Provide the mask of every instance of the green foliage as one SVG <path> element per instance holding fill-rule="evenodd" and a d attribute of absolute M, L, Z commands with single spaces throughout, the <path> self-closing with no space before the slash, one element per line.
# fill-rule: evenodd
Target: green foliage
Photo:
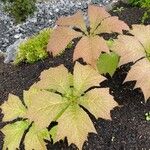
<path fill-rule="evenodd" d="M 117 67 L 119 62 L 119 57 L 116 53 L 112 52 L 110 54 L 106 53 L 101 54 L 97 62 L 97 66 L 98 70 L 100 73 L 100 74 L 104 74 L 108 73 L 112 76 L 116 70 Z"/>
<path fill-rule="evenodd" d="M 116 69 L 118 66 L 119 61 L 119 57 L 115 52 L 112 52 L 108 53 L 101 53 L 97 61 L 97 68 L 100 74 L 104 74 L 108 73 L 112 76 L 116 70 Z M 110 50 L 113 45 L 113 41 L 114 43 L 113 39 L 110 39 L 106 41 L 107 45 L 109 48 Z"/>
<path fill-rule="evenodd" d="M 128 0 L 129 4 L 133 5 L 134 6 L 140 6 L 142 1 L 144 0 Z"/>
<path fill-rule="evenodd" d="M 137 6 L 145 9 L 145 12 L 142 18 L 142 22 L 143 24 L 146 20 L 146 19 L 150 18 L 150 0 L 128 0 L 131 5 L 133 6 Z"/>
<path fill-rule="evenodd" d="M 113 9 L 113 12 L 122 12 L 124 9 L 124 7 L 117 7 Z"/>
<path fill-rule="evenodd" d="M 8 2 L 10 3 L 6 3 L 5 10 L 11 15 L 15 18 L 16 23 L 19 23 L 26 20 L 28 16 L 33 14 L 36 9 L 35 2 L 36 4 L 36 0 L 3 0 L 4 2 Z"/>
<path fill-rule="evenodd" d="M 18 63 L 25 61 L 23 62 L 33 63 L 39 60 L 41 60 L 47 57 L 48 55 L 46 51 L 46 47 L 48 43 L 48 41 L 51 35 L 52 31 L 52 29 L 46 29 L 42 30 L 39 34 L 28 39 L 19 46 L 19 50 L 18 51 L 17 56 L 14 62 L 16 64 L 20 64 Z"/>
<path fill-rule="evenodd" d="M 147 112 L 145 115 L 147 121 L 150 121 L 150 112 Z"/>

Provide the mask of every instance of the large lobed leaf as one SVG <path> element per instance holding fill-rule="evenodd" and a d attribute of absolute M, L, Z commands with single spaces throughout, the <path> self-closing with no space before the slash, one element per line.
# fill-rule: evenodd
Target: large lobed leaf
<path fill-rule="evenodd" d="M 118 39 L 116 39 L 112 47 L 112 50 L 116 52 L 121 58 L 120 59 L 120 65 L 130 62 L 136 62 L 132 67 L 128 74 L 126 78 L 126 81 L 131 80 L 136 80 L 136 88 L 141 88 L 145 97 L 146 101 L 150 96 L 150 79 L 149 75 L 150 71 L 150 63 L 149 59 L 150 49 L 150 25 L 145 26 L 143 25 L 133 25 L 131 30 L 130 31 L 130 32 L 133 36 L 122 35 L 118 36 Z M 136 60 L 143 58 L 145 59 L 139 60 L 137 63 Z"/>
<path fill-rule="evenodd" d="M 85 27 L 87 26 L 81 13 L 82 12 L 78 12 L 74 15 L 69 17 L 62 17 L 56 22 L 57 26 L 51 38 L 47 47 L 47 50 L 55 56 L 61 53 L 64 48 L 68 45 L 70 41 L 78 37 L 82 37 L 79 42 L 76 46 L 74 52 L 73 59 L 74 61 L 81 57 L 82 58 L 89 64 L 93 66 L 94 67 L 96 67 L 96 62 L 99 56 L 102 51 L 106 52 L 110 51 L 105 41 L 102 37 L 99 36 L 99 34 L 104 33 L 111 33 L 113 32 L 122 33 L 122 30 L 129 30 L 129 28 L 124 22 L 119 20 L 118 17 L 111 17 L 109 13 L 105 11 L 106 10 L 102 7 L 95 6 L 93 5 L 89 5 L 88 10 L 88 15 L 90 24 L 89 27 Z M 74 29 L 78 27 L 78 30 Z M 90 31 L 87 29 L 90 28 Z"/>
<path fill-rule="evenodd" d="M 37 117 L 39 124 L 41 120 L 48 121 L 48 117 L 52 118 L 55 118 L 58 123 L 56 137 L 55 141 L 62 139 L 66 137 L 68 138 L 69 144 L 74 143 L 81 149 L 83 144 L 86 139 L 88 132 L 96 132 L 94 127 L 90 119 L 86 113 L 83 109 L 78 106 L 82 105 L 97 117 L 101 117 L 103 118 L 110 119 L 110 110 L 118 104 L 113 100 L 113 97 L 109 93 L 109 89 L 99 89 L 91 90 L 85 94 L 84 92 L 88 90 L 90 87 L 99 86 L 99 83 L 106 79 L 90 66 L 86 65 L 84 66 L 77 62 L 74 67 L 73 77 L 68 73 L 67 72 L 66 68 L 62 65 L 57 68 L 49 69 L 45 71 L 41 75 L 41 79 L 38 83 L 34 85 L 35 88 L 42 89 L 44 83 L 44 89 L 50 89 L 50 87 L 54 87 L 54 90 L 59 89 L 60 85 L 68 90 L 65 95 L 65 99 L 62 99 L 59 94 L 56 96 L 60 97 L 60 101 L 56 102 L 58 98 L 54 98 L 53 104 L 57 103 L 60 108 L 60 112 L 58 116 L 54 117 L 55 109 L 58 110 L 57 105 L 53 105 L 52 107 L 48 108 L 52 101 L 53 95 L 57 95 L 53 93 L 49 93 L 49 98 L 45 94 L 44 98 L 47 98 L 47 102 L 42 97 L 40 102 L 38 102 L 36 107 L 40 106 L 44 106 L 44 104 L 38 104 L 46 102 L 45 105 L 47 110 L 41 111 L 39 118 Z M 68 82 L 67 87 L 65 82 L 61 79 L 61 76 Z M 31 108 L 33 109 L 35 114 L 40 114 L 34 110 L 36 108 Z M 64 93 L 64 89 L 58 92 L 62 92 Z M 55 75 L 55 80 L 53 79 L 53 75 Z M 69 82 L 71 78 L 73 81 Z M 46 123 L 41 123 L 42 125 Z M 74 134 L 71 132 L 74 131 Z M 46 119 L 42 119 L 45 117 Z M 59 71 L 62 70 L 62 72 Z M 55 72 L 55 74 L 52 73 Z M 69 85 L 70 82 L 70 87 Z"/>
<path fill-rule="evenodd" d="M 66 68 L 62 64 L 58 67 L 49 69 L 41 73 L 41 80 L 33 85 L 29 90 L 24 92 L 24 102 L 26 107 L 22 104 L 19 98 L 15 96 L 10 96 L 7 102 L 4 103 L 1 107 L 5 116 L 5 120 L 14 119 L 21 116 L 25 120 L 7 125 L 1 130 L 5 135 L 4 148 L 8 147 L 11 150 L 18 148 L 23 135 L 25 130 L 29 129 L 25 136 L 24 142 L 26 150 L 46 150 L 46 144 L 43 139 L 50 140 L 50 132 L 46 129 L 53 120 L 58 122 L 57 130 L 54 132 L 56 133 L 54 137 L 56 141 L 61 139 L 68 138 L 69 144 L 73 143 L 77 145 L 81 149 L 84 142 L 87 138 L 88 133 L 91 132 L 97 133 L 96 132 L 95 128 L 87 113 L 79 106 L 81 105 L 90 111 L 96 118 L 101 117 L 107 119 L 111 119 L 110 114 L 110 110 L 117 105 L 113 98 L 109 93 L 109 90 L 106 88 L 102 89 L 98 88 L 94 89 L 90 89 L 92 87 L 98 86 L 101 81 L 106 79 L 98 73 L 92 66 L 86 65 L 84 66 L 79 63 L 75 63 L 73 75 L 68 72 Z M 16 137 L 14 141 L 12 141 L 12 137 Z M 12 111 L 12 106 L 16 106 Z M 86 91 L 89 89 L 91 91 Z"/>

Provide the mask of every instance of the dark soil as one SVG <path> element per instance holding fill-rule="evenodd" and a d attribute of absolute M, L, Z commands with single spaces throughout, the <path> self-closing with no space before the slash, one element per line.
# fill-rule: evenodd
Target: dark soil
<path fill-rule="evenodd" d="M 86 150 L 150 150 L 150 121 L 146 121 L 145 116 L 146 112 L 150 111 L 150 99 L 145 104 L 143 94 L 140 89 L 134 89 L 135 81 L 132 81 L 124 83 L 123 82 L 128 72 L 133 64 L 130 63 L 125 65 L 118 68 L 113 77 L 111 78 L 107 74 L 107 80 L 100 84 L 103 87 L 110 87 L 110 92 L 115 98 L 120 105 L 120 106 L 111 111 L 112 121 L 106 120 L 100 118 L 97 120 L 90 114 L 89 114 L 94 124 L 98 134 L 89 133 L 88 140 L 84 142 L 83 149 Z M 63 55 L 56 58 L 50 57 L 42 61 L 40 61 L 34 64 L 22 64 L 19 66 L 7 65 L 3 63 L 3 57 L 0 58 L 0 105 L 7 99 L 9 92 L 22 97 L 23 90 L 29 89 L 32 84 L 37 81 L 39 76 L 42 71 L 51 67 L 55 67 L 63 63 L 71 72 L 73 69 L 73 65 L 72 60 L 73 50 L 66 50 Z M 112 12 L 113 15 L 117 15 L 120 19 L 125 21 L 129 25 L 136 24 L 140 24 L 142 16 L 144 11 L 142 9 L 134 8 L 122 4 L 119 6 L 125 6 L 124 10 L 121 12 Z M 66 138 L 64 141 L 60 141 L 54 144 L 48 142 L 46 147 L 50 150 L 73 150 L 77 149 L 74 144 L 68 145 Z M 0 140 L 0 148 L 2 150 L 3 136 L 1 133 Z M 150 20 L 147 20 L 146 24 L 150 24 Z M 22 144 L 20 149 L 24 149 Z M 1 127 L 5 124 L 1 123 Z M 0 117 L 2 119 L 2 113 Z"/>

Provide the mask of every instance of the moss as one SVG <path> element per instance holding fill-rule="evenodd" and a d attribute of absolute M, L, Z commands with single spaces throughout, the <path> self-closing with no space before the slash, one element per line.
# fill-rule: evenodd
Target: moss
<path fill-rule="evenodd" d="M 48 43 L 48 41 L 52 33 L 52 29 L 46 29 L 42 30 L 39 34 L 28 39 L 24 42 L 21 44 L 20 44 L 16 58 L 14 62 L 14 64 L 18 64 L 22 62 L 33 63 L 39 60 L 43 60 L 44 58 L 48 57 L 48 54 L 46 50 L 46 47 Z"/>

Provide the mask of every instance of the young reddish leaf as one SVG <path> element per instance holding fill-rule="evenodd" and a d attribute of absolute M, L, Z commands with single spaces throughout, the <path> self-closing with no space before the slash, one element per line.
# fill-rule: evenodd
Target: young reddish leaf
<path fill-rule="evenodd" d="M 9 124 L 2 128 L 1 131 L 5 135 L 3 147 L 3 150 L 6 150 L 8 147 L 8 150 L 14 150 L 19 149 L 19 144 L 20 146 L 21 139 L 26 129 L 28 128 L 29 124 L 27 121 L 19 121 L 12 124 Z"/>
<path fill-rule="evenodd" d="M 143 59 L 139 61 L 135 64 L 133 65 L 131 70 L 129 72 L 126 78 L 126 81 L 135 80 L 136 80 L 136 88 L 141 88 L 144 94 L 145 98 L 146 101 L 150 96 L 150 63 L 148 59 L 146 58 L 144 59 Z"/>
<path fill-rule="evenodd" d="M 147 52 L 147 49 L 150 53 L 150 25 L 144 26 L 146 25 L 132 25 L 132 30 L 130 30 L 130 33 L 134 35 L 137 40 L 138 38 L 139 42 L 141 42 Z"/>
<path fill-rule="evenodd" d="M 50 53 L 51 51 L 54 56 L 55 56 L 61 53 L 72 40 L 78 37 L 81 37 L 82 35 L 82 33 L 81 32 L 77 32 L 70 28 L 66 27 L 57 27 L 53 32 L 48 45 L 47 44 L 47 49 Z"/>
<path fill-rule="evenodd" d="M 73 143 L 77 145 L 80 150 L 82 149 L 82 146 L 84 142 L 87 138 L 88 132 L 92 132 L 96 133 L 96 131 L 91 120 L 90 119 L 87 113 L 76 104 L 74 105 L 70 105 L 66 111 L 64 113 L 58 120 L 58 127 L 57 131 L 56 140 L 65 139 L 63 138 L 68 137 L 68 140 L 69 144 Z"/>
<path fill-rule="evenodd" d="M 40 76 L 40 81 L 34 84 L 33 87 L 40 88 L 38 89 L 43 89 L 54 90 L 59 92 L 63 94 L 67 93 L 70 87 L 71 80 L 70 79 L 67 68 L 66 68 L 62 65 L 59 66 L 55 68 L 51 68 L 42 72 Z M 45 82 L 42 81 L 45 80 Z"/>
<path fill-rule="evenodd" d="M 74 94 L 77 95 L 83 94 L 83 92 L 84 92 L 88 89 L 93 86 L 99 86 L 99 83 L 103 81 L 104 79 L 105 81 L 105 77 L 101 76 L 98 72 L 99 71 L 97 71 L 90 66 L 88 65 L 84 66 L 77 62 L 76 63 L 76 64 L 74 68 L 74 77 L 73 75 L 74 81 Z"/>
<path fill-rule="evenodd" d="M 4 114 L 3 120 L 4 122 L 13 120 L 19 117 L 21 118 L 24 117 L 25 113 L 26 113 L 26 109 L 24 105 L 23 105 L 21 101 L 17 96 L 10 94 L 9 93 L 8 101 L 4 101 L 6 102 L 2 105 L 0 107 L 2 109 L 2 113 Z"/>
<path fill-rule="evenodd" d="M 86 93 L 85 96 L 81 97 L 80 101 L 80 105 L 84 106 L 84 107 L 98 119 L 99 117 L 107 119 L 111 119 L 110 112 L 110 110 L 114 107 L 118 106 L 118 104 L 114 101 L 113 97 L 109 94 L 109 89 L 107 88 L 100 88 L 98 89 L 94 89 Z"/>
<path fill-rule="evenodd" d="M 100 25 L 95 31 L 94 33 L 96 34 L 105 33 L 111 33 L 113 32 L 122 33 L 122 30 L 129 30 L 129 29 L 128 25 L 124 22 L 118 19 L 119 18 L 115 16 L 113 17 L 109 17 L 103 20 Z"/>
<path fill-rule="evenodd" d="M 114 40 L 113 47 L 112 45 L 111 50 L 115 52 L 120 56 L 121 56 L 120 59 L 119 65 L 120 65 L 130 62 L 134 62 L 143 57 L 146 56 L 145 51 L 143 47 L 139 41 L 132 36 L 123 35 L 119 35 L 118 38 L 119 39 Z"/>
<path fill-rule="evenodd" d="M 37 128 L 35 124 L 32 124 L 32 126 L 29 131 L 31 131 L 27 133 L 25 137 L 24 143 L 25 145 L 25 149 L 28 150 L 46 150 L 46 142 L 43 141 L 46 140 L 50 140 L 50 137 L 49 132 L 46 128 L 41 130 L 39 130 L 38 126 Z"/>
<path fill-rule="evenodd" d="M 96 68 L 96 62 L 99 56 L 102 51 L 107 52 L 109 52 L 109 49 L 104 39 L 98 36 L 89 37 L 85 36 L 79 41 L 79 42 L 76 47 L 74 51 L 73 61 L 74 59 L 74 61 L 81 57 L 84 58 L 82 59 Z"/>
<path fill-rule="evenodd" d="M 84 19 L 82 13 L 83 12 L 78 11 L 80 12 L 78 12 L 75 14 L 71 16 L 67 17 L 62 17 L 59 19 L 58 20 L 56 23 L 57 25 L 64 26 L 70 26 L 74 27 L 79 28 L 83 31 L 86 30 L 86 25 L 84 21 Z"/>
<path fill-rule="evenodd" d="M 88 9 L 88 13 L 90 24 L 91 31 L 89 32 L 93 33 L 95 29 L 96 29 L 103 19 L 108 18 L 106 17 L 110 17 L 110 14 L 102 7 L 95 6 L 93 5 L 89 5 Z"/>
<path fill-rule="evenodd" d="M 90 30 L 87 28 L 85 23 L 83 17 L 80 12 L 79 12 L 74 15 L 70 17 L 64 17 L 60 18 L 57 22 L 58 27 L 57 26 L 56 30 L 57 32 L 54 31 L 54 33 L 48 45 L 48 51 L 53 53 L 55 55 L 54 56 L 60 53 L 68 44 L 71 40 L 77 37 L 82 37 L 78 44 L 77 45 L 74 51 L 74 57 L 73 55 L 74 60 L 79 59 L 77 58 L 83 57 L 83 58 L 86 62 L 94 67 L 96 67 L 96 60 L 98 59 L 99 55 L 102 51 L 108 51 L 109 48 L 107 46 L 103 39 L 96 34 L 98 34 L 104 32 L 105 34 L 108 30 L 109 34 L 111 32 L 115 32 L 122 33 L 122 30 L 127 30 L 129 29 L 127 25 L 122 21 L 121 21 L 116 17 L 111 17 L 109 13 L 105 11 L 105 9 L 101 7 L 98 7 L 93 5 L 89 5 L 88 12 L 90 24 Z M 73 27 L 77 27 L 79 29 L 78 31 L 73 28 Z M 59 30 L 63 30 L 65 31 L 57 31 L 57 29 Z M 108 23 L 110 25 L 105 25 Z M 77 33 L 75 35 L 74 31 L 75 32 Z"/>
<path fill-rule="evenodd" d="M 64 109 L 68 106 L 68 101 L 66 101 L 66 99 L 61 97 L 60 95 L 47 91 L 43 90 L 44 91 L 38 91 L 36 94 L 32 95 L 31 99 L 32 103 L 30 107 L 29 106 L 28 111 L 26 116 L 31 122 L 34 121 L 37 127 L 43 129 L 41 128 L 49 127 L 47 126 L 51 123 L 50 122 L 54 121 L 58 114 Z"/>

